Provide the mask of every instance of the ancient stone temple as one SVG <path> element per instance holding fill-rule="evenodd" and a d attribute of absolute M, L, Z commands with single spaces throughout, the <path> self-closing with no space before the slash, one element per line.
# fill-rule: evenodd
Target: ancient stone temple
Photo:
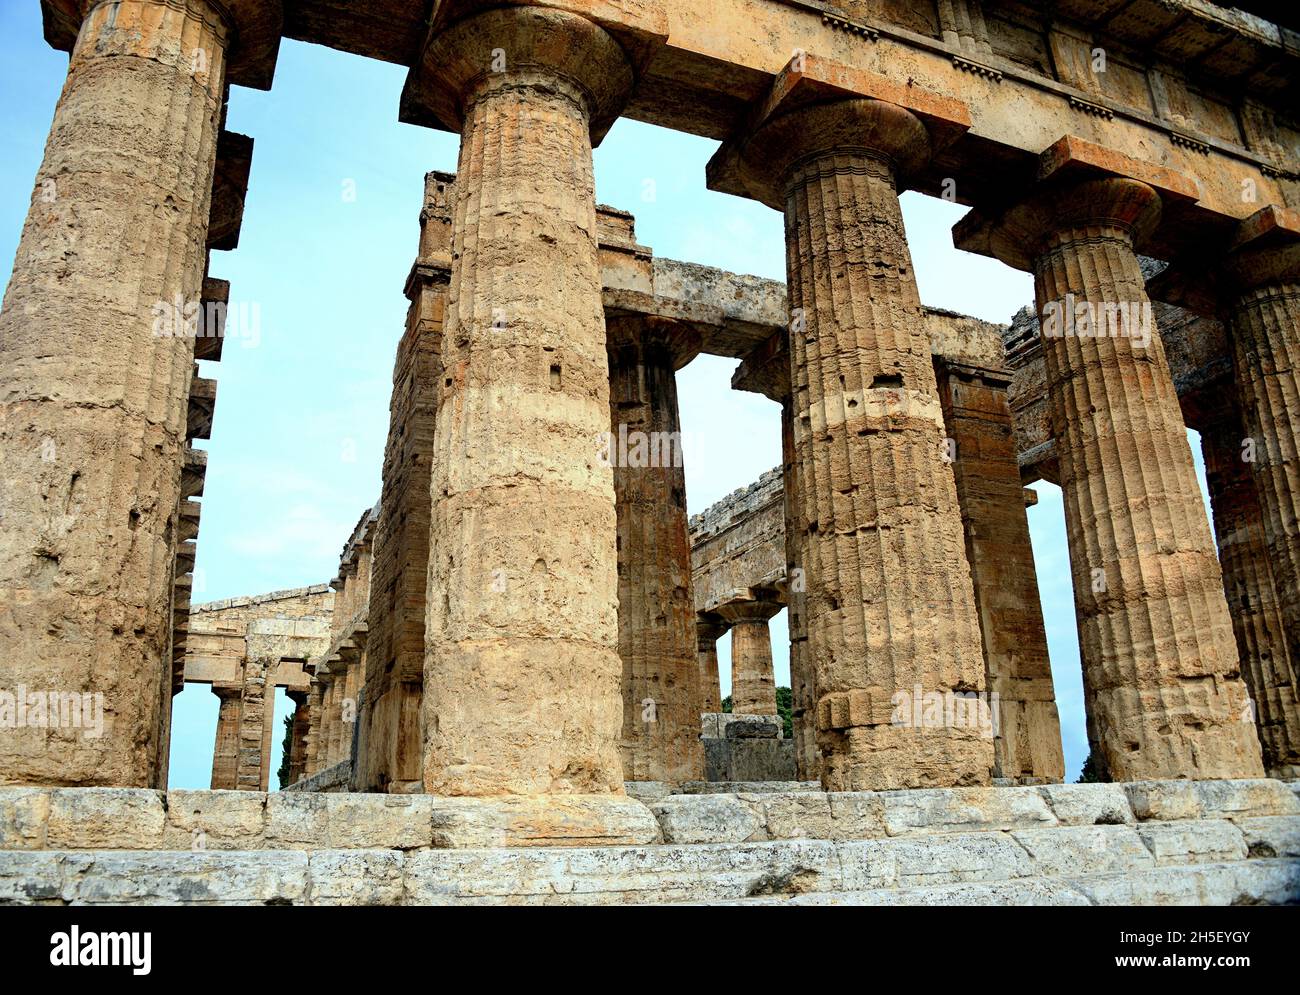
<path fill-rule="evenodd" d="M 70 59 L 0 316 L 0 901 L 364 904 L 502 902 L 1285 903 L 1300 896 L 1300 35 L 1251 14 L 1195 0 L 994 3 L 987 0 L 525 0 L 40 0 L 46 40 Z M 195 361 L 220 361 L 229 285 L 208 276 L 209 251 L 235 249 L 256 164 L 252 139 L 225 129 L 231 86 L 271 90 L 281 37 L 406 66 L 399 120 L 460 136 L 457 171 L 427 173 L 393 374 L 381 487 L 342 545 L 336 574 L 299 588 L 191 605 L 207 453 L 218 388 Z M 638 242 L 633 214 L 595 203 L 592 153 L 621 116 L 718 141 L 702 183 L 781 212 L 787 260 L 785 283 L 660 257 Z M 781 465 L 690 517 L 677 374 L 702 354 L 736 361 L 732 384 L 780 407 Z M 964 205 L 953 244 L 1033 275 L 1034 302 L 1003 326 L 923 304 L 898 197 L 908 190 Z M 1069 784 L 1027 513 L 1041 480 L 1062 492 L 1090 743 L 1102 783 Z M 210 791 L 167 790 L 173 697 L 186 683 L 207 684 L 219 700 Z M 1210 498 L 1202 501 L 1188 428 L 1199 432 Z M 789 658 L 790 715 L 778 701 L 777 661 Z M 774 647 L 769 624 L 784 611 L 790 643 Z M 273 718 L 277 692 L 294 704 L 287 730 Z M 718 676 L 722 639 L 730 645 L 730 688 Z"/>

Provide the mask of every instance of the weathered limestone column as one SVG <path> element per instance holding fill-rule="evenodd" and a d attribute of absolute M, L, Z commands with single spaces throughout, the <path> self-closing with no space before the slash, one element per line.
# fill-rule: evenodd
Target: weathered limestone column
<path fill-rule="evenodd" d="M 272 706 L 267 700 L 267 677 L 277 661 L 261 657 L 250 657 L 245 664 L 239 729 L 238 756 L 235 787 L 240 790 L 265 791 L 268 785 L 270 733 L 269 712 Z M 273 701 L 273 686 L 271 692 Z"/>
<path fill-rule="evenodd" d="M 611 468 L 599 459 L 597 442 L 609 426 L 609 387 L 592 177 L 591 141 L 611 123 L 633 79 L 625 53 L 607 32 L 575 14 L 514 6 L 472 16 L 434 38 L 407 83 L 406 103 L 425 101 L 440 122 L 460 126 L 462 136 L 453 222 L 454 257 L 443 346 L 444 378 L 436 416 L 424 704 L 424 785 L 429 793 L 459 795 L 620 792 L 621 665 L 617 653 L 616 516 Z"/>
<path fill-rule="evenodd" d="M 236 788 L 239 745 L 241 720 L 240 716 L 242 688 L 213 684 L 212 691 L 219 699 L 220 703 L 214 747 L 212 773 L 210 786 L 212 790 L 232 790 Z"/>
<path fill-rule="evenodd" d="M 222 4 L 193 0 L 125 0 L 95 4 L 81 23 L 0 315 L 0 641 L 0 685 L 104 695 L 105 733 L 99 738 L 83 737 L 79 730 L 23 728 L 0 737 L 0 784 L 158 786 L 160 684 L 170 679 L 170 601 L 193 338 L 160 332 L 159 315 L 200 295 L 218 124 L 226 78 L 226 46 L 234 31 Z M 59 16 L 72 25 L 90 4 L 61 3 Z"/>
<path fill-rule="evenodd" d="M 719 666 L 717 651 L 717 640 L 726 633 L 728 626 L 723 622 L 704 617 L 697 617 L 696 623 L 698 668 L 701 691 L 701 713 L 721 713 L 721 697 Z"/>
<path fill-rule="evenodd" d="M 896 709 L 898 695 L 983 691 L 984 671 L 979 629 L 951 468 L 943 461 L 943 428 L 926 325 L 913 274 L 898 198 L 899 181 L 928 157 L 928 133 L 917 117 L 894 105 L 872 100 L 851 100 L 794 110 L 766 124 L 742 146 L 742 156 L 772 205 L 785 207 L 797 493 L 802 501 L 800 555 L 807 582 L 805 629 L 813 663 L 822 782 L 828 791 L 988 784 L 994 751 L 975 726 L 922 727 L 910 721 L 911 709 Z"/>
<path fill-rule="evenodd" d="M 1300 213 L 1271 207 L 1250 222 L 1279 217 L 1282 222 L 1227 259 L 1226 269 L 1235 287 L 1229 310 L 1234 373 L 1245 435 L 1254 441 L 1254 459 L 1250 462 L 1262 515 L 1263 534 L 1274 576 L 1291 661 L 1300 660 Z"/>
<path fill-rule="evenodd" d="M 321 748 L 324 732 L 325 693 L 326 687 L 319 672 L 319 665 L 316 666 L 317 673 L 313 677 L 308 699 L 308 728 L 305 746 L 304 777 L 310 777 L 321 769 Z"/>
<path fill-rule="evenodd" d="M 944 361 L 936 372 L 951 447 L 950 451 L 984 647 L 987 687 L 990 694 L 990 735 L 994 736 L 994 777 L 1032 783 L 1062 781 L 1065 773 L 1061 734 L 1010 409 L 1006 394 L 1011 377 Z"/>
<path fill-rule="evenodd" d="M 295 783 L 303 778 L 305 770 L 307 741 L 310 724 L 310 708 L 308 695 L 302 691 L 288 690 L 286 695 L 295 705 L 293 716 L 287 774 L 287 779 L 284 786 Z"/>
<path fill-rule="evenodd" d="M 777 715 L 773 662 L 768 621 L 784 607 L 774 600 L 733 601 L 717 607 L 716 612 L 729 623 L 731 635 L 732 710 L 733 714 Z"/>
<path fill-rule="evenodd" d="M 359 718 L 357 761 L 352 780 L 358 790 L 406 792 L 423 790 L 421 767 L 423 746 L 420 727 L 423 697 L 424 641 L 429 554 L 430 482 L 436 406 L 441 369 L 442 334 L 451 264 L 451 205 L 455 179 L 450 173 L 426 173 L 424 203 L 420 215 L 420 249 L 404 288 L 409 305 L 405 331 L 397 348 L 379 515 L 374 538 L 364 703 Z"/>
<path fill-rule="evenodd" d="M 610 429 L 608 456 L 612 464 L 617 517 L 618 583 L 618 649 L 622 664 L 623 719 L 620 746 L 624 779 L 676 783 L 704 779 L 703 747 L 700 741 L 702 701 L 692 586 L 684 469 L 675 373 L 699 352 L 699 335 L 678 323 L 639 316 L 609 317 L 607 335 L 610 373 Z"/>
<path fill-rule="evenodd" d="M 1203 425 L 1200 432 L 1223 581 L 1236 637 L 1242 672 L 1254 705 L 1255 722 L 1263 753 L 1264 766 L 1271 776 L 1294 777 L 1300 774 L 1300 690 L 1279 604 L 1254 475 L 1245 459 L 1247 442 L 1237 410 L 1230 408 L 1211 424 Z"/>
<path fill-rule="evenodd" d="M 1248 705 L 1219 566 L 1167 360 L 1152 315 L 1134 245 L 1157 223 L 1161 196 L 1148 185 L 1121 176 L 1077 181 L 1043 192 L 1005 214 L 992 246 L 1001 259 L 1032 265 L 1042 328 L 1052 431 L 1057 446 L 1088 705 L 1113 779 L 1258 777 L 1263 770 Z M 1122 308 L 1133 320 L 1101 329 L 1106 307 Z M 1091 307 L 1100 326 L 1076 323 Z"/>

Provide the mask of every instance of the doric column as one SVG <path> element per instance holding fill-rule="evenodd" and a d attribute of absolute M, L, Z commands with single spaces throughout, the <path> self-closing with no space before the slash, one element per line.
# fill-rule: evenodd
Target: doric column
<path fill-rule="evenodd" d="M 625 780 L 675 782 L 704 780 L 703 753 L 700 739 L 702 703 L 691 574 L 691 553 L 687 522 L 685 479 L 675 373 L 699 352 L 699 335 L 679 323 L 632 315 L 608 318 L 607 338 L 610 374 L 610 434 L 606 454 L 613 470 L 617 518 L 618 582 L 618 649 L 622 664 L 623 719 L 620 749 Z"/>
<path fill-rule="evenodd" d="M 1065 776 L 1061 735 L 1010 409 L 1007 398 L 1010 376 L 944 361 L 936 372 L 951 447 L 950 451 L 983 641 L 994 741 L 994 776 L 1022 781 L 1060 782 Z"/>
<path fill-rule="evenodd" d="M 1286 642 L 1286 630 L 1277 596 L 1276 580 L 1268 550 L 1255 477 L 1247 460 L 1249 441 L 1244 434 L 1238 412 L 1230 407 L 1200 431 L 1217 543 L 1227 601 L 1232 618 L 1243 676 L 1253 700 L 1255 722 L 1263 753 L 1264 766 L 1271 776 L 1294 777 L 1300 774 L 1300 696 L 1294 662 Z"/>
<path fill-rule="evenodd" d="M 327 670 L 322 676 L 323 689 L 322 698 L 322 711 L 319 732 L 319 741 L 316 751 L 316 765 L 315 772 L 323 771 L 332 765 L 334 745 L 337 735 L 338 701 L 341 684 L 337 674 Z"/>
<path fill-rule="evenodd" d="M 220 701 L 213 756 L 213 764 L 210 788 L 214 790 L 232 790 L 236 788 L 240 729 L 240 714 L 242 691 L 241 687 L 214 685 L 211 689 Z"/>
<path fill-rule="evenodd" d="M 423 695 L 424 644 L 431 502 L 430 483 L 438 382 L 441 377 L 442 333 L 451 263 L 451 203 L 454 179 L 449 173 L 431 172 L 426 175 L 424 202 L 420 217 L 420 250 L 404 289 L 410 302 L 405 331 L 397 347 L 379 519 L 375 530 L 364 702 L 359 719 L 357 766 L 352 776 L 357 789 L 402 792 L 422 789 L 420 717 Z"/>
<path fill-rule="evenodd" d="M 271 705 L 268 701 L 268 676 L 276 661 L 254 655 L 245 661 L 240 717 L 237 767 L 235 787 L 240 790 L 266 791 L 268 784 L 269 773 L 270 715 Z M 273 686 L 270 690 L 273 700 Z"/>
<path fill-rule="evenodd" d="M 320 669 L 317 665 L 312 680 L 308 700 L 308 728 L 305 746 L 304 777 L 311 777 L 321 769 L 321 745 L 323 740 L 326 685 L 320 673 Z"/>
<path fill-rule="evenodd" d="M 1157 222 L 1162 201 L 1152 186 L 1114 176 L 1059 183 L 1006 212 L 997 227 L 992 249 L 1004 260 L 1033 268 L 1047 374 L 1050 418 L 1058 455 L 1088 706 L 1109 771 L 1113 779 L 1252 777 L 1263 773 L 1253 725 L 1242 720 L 1248 705 L 1220 571 L 1179 404 L 1134 247 Z"/>
<path fill-rule="evenodd" d="M 310 727 L 310 714 L 309 697 L 307 693 L 295 690 L 288 690 L 286 695 L 295 705 L 293 716 L 287 772 L 287 779 L 282 787 L 295 783 L 303 778 L 305 769 L 308 732 Z"/>
<path fill-rule="evenodd" d="M 876 100 L 849 100 L 795 110 L 768 122 L 741 147 L 742 158 L 771 203 L 785 210 L 789 299 L 792 313 L 790 343 L 796 491 L 801 501 L 799 557 L 807 584 L 804 624 L 813 665 L 822 784 L 832 790 L 987 784 L 992 764 L 992 746 L 974 725 L 922 728 L 898 718 L 898 695 L 982 692 L 985 678 L 979 631 L 951 468 L 943 461 L 943 428 L 927 329 L 913 274 L 898 198 L 899 180 L 926 160 L 929 144 L 925 126 L 907 110 Z"/>
<path fill-rule="evenodd" d="M 784 607 L 776 600 L 746 600 L 730 602 L 716 607 L 717 613 L 730 624 L 731 639 L 732 709 L 733 714 L 776 715 L 777 711 L 772 653 L 768 621 Z"/>
<path fill-rule="evenodd" d="M 0 648 L 0 685 L 104 695 L 105 733 L 97 739 L 42 727 L 13 730 L 0 739 L 0 783 L 158 786 L 161 684 L 170 680 L 171 586 L 193 341 L 185 335 L 176 305 L 199 300 L 218 125 L 226 82 L 226 49 L 254 5 L 232 25 L 225 4 L 201 0 L 130 0 L 96 4 L 51 0 L 46 20 L 52 39 L 71 48 L 70 62 L 0 314 Z"/>
<path fill-rule="evenodd" d="M 1272 567 L 1291 660 L 1300 660 L 1300 213 L 1271 206 L 1247 221 L 1239 238 L 1244 244 L 1227 258 L 1226 269 L 1230 277 L 1229 314 L 1234 373 L 1244 435 L 1254 441 L 1248 466 L 1254 477 L 1262 517 L 1263 535 Z"/>
<path fill-rule="evenodd" d="M 462 131 L 452 232 L 454 247 L 434 448 L 424 703 L 424 784 L 431 794 L 618 793 L 623 782 L 617 745 L 621 722 L 620 663 L 617 652 L 616 518 L 611 468 L 600 461 L 596 442 L 609 428 L 609 388 L 592 176 L 592 137 L 608 128 L 632 82 L 624 50 L 602 28 L 574 14 L 533 7 L 510 7 L 472 16 L 435 36 L 408 81 L 404 105 L 423 104 L 433 119 Z"/>
<path fill-rule="evenodd" d="M 696 623 L 698 668 L 701 691 L 701 713 L 721 713 L 721 696 L 717 641 L 727 630 L 727 625 L 718 618 L 711 616 L 697 616 Z"/>

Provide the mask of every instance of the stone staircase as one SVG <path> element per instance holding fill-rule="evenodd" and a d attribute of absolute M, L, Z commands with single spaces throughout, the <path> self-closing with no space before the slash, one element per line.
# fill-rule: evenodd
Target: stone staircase
<path fill-rule="evenodd" d="M 657 794 L 647 800 L 451 799 L 426 796 L 89 789 L 0 789 L 0 904 L 634 904 L 955 905 L 1094 904 L 1212 905 L 1300 903 L 1300 800 L 1295 782 L 1253 780 L 949 789 L 831 794 L 805 790 Z"/>

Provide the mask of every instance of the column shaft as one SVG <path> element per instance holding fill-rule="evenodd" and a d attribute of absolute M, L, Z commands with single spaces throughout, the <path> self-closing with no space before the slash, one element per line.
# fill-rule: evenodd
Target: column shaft
<path fill-rule="evenodd" d="M 1182 777 L 1250 777 L 1262 773 L 1253 726 L 1241 720 L 1247 704 L 1218 564 L 1169 367 L 1152 316 L 1131 233 L 1158 204 L 1153 191 L 1131 181 L 1107 179 L 1070 191 L 1063 202 L 1077 209 L 1048 235 L 1035 262 L 1036 297 L 1043 320 L 1050 417 L 1059 459 L 1080 640 L 1090 710 L 1110 774 L 1116 780 Z M 1069 331 L 1065 322 L 1079 302 L 1097 310 L 1108 304 L 1145 317 L 1146 325 Z M 1052 314 L 1063 316 L 1053 331 Z"/>
<path fill-rule="evenodd" d="M 1201 427 L 1201 439 L 1223 580 L 1237 643 L 1242 673 L 1250 692 L 1265 768 L 1274 776 L 1293 776 L 1300 771 L 1300 694 L 1280 608 L 1254 475 L 1246 459 L 1245 439 L 1238 414 L 1232 410 L 1212 424 Z"/>
<path fill-rule="evenodd" d="M 942 457 L 944 435 L 927 330 L 909 255 L 896 186 L 901 163 L 925 158 L 925 128 L 905 110 L 876 101 L 849 101 L 791 113 L 764 129 L 761 147 L 792 161 L 784 172 L 796 493 L 801 503 L 799 557 L 808 584 L 803 622 L 813 663 L 822 782 L 828 790 L 848 790 L 989 783 L 993 749 L 976 724 L 921 728 L 906 720 L 915 710 L 898 708 L 900 695 L 981 692 L 985 681 L 980 636 L 952 473 Z M 855 144 L 863 135 L 872 135 L 873 149 Z"/>
<path fill-rule="evenodd" d="M 241 689 L 234 687 L 221 687 L 213 686 L 212 690 L 219 698 L 219 712 L 214 746 L 211 782 L 211 790 L 232 790 L 236 789 L 240 728 Z"/>
<path fill-rule="evenodd" d="M 675 375 L 682 343 L 674 326 L 660 328 L 639 319 L 612 319 L 608 330 L 611 422 L 609 454 L 612 465 L 617 517 L 618 586 L 618 650 L 622 665 L 623 720 L 620 749 L 625 780 L 675 782 L 703 780 L 703 754 L 700 739 L 701 693 L 698 666 L 684 474 Z"/>
<path fill-rule="evenodd" d="M 621 51 L 604 31 L 573 15 L 513 8 L 462 21 L 426 55 L 425 64 L 455 68 L 475 63 L 466 46 L 482 56 L 480 74 L 463 84 L 463 123 L 453 224 L 453 261 L 443 352 L 444 379 L 436 417 L 425 675 L 424 784 L 430 793 L 474 795 L 620 791 L 621 666 L 617 652 L 616 518 L 611 468 L 598 459 L 598 441 L 609 425 L 609 384 L 592 178 L 591 107 L 627 72 Z M 508 37 L 506 71 L 490 72 L 492 46 L 502 46 Z"/>
<path fill-rule="evenodd" d="M 814 665 L 807 651 L 807 635 L 805 627 L 807 578 L 801 559 L 800 547 L 805 531 L 801 516 L 803 502 L 798 492 L 799 480 L 795 442 L 795 422 L 792 398 L 787 390 L 781 399 L 782 453 L 787 589 L 787 622 L 789 637 L 789 661 L 792 697 L 792 727 L 799 780 L 819 780 L 821 766 L 816 727 L 817 705 Z"/>
<path fill-rule="evenodd" d="M 1065 776 L 1061 735 L 1012 422 L 1006 393 L 1009 381 L 975 370 L 963 370 L 944 364 L 938 373 L 939 389 L 952 448 L 953 468 L 984 647 L 987 685 L 994 727 L 994 777 L 1032 782 L 1060 782 Z"/>
<path fill-rule="evenodd" d="M 172 566 L 193 348 L 175 308 L 200 299 L 207 221 L 225 74 L 226 23 L 204 0 L 123 0 L 97 5 L 89 12 L 74 48 L 0 315 L 0 634 L 0 684 L 104 695 L 105 733 L 99 739 L 49 727 L 13 730 L 0 741 L 0 783 L 157 786 L 160 683 L 170 679 L 169 643 Z"/>
<path fill-rule="evenodd" d="M 725 625 L 698 618 L 696 625 L 697 637 L 697 655 L 699 678 L 701 689 L 701 713 L 721 713 L 721 695 L 719 665 L 717 651 L 717 641 L 726 631 Z"/>
<path fill-rule="evenodd" d="M 267 677 L 272 663 L 266 659 L 254 657 L 247 660 L 244 669 L 244 683 L 240 713 L 238 756 L 235 787 L 240 790 L 266 791 L 269 766 L 269 744 L 270 732 L 267 713 L 271 706 L 267 700 Z"/>
<path fill-rule="evenodd" d="M 1254 440 L 1254 457 L 1248 465 L 1253 474 L 1262 516 L 1263 537 L 1272 566 L 1290 659 L 1300 661 L 1300 277 L 1294 264 L 1286 278 L 1245 289 L 1237 298 L 1230 313 L 1235 377 L 1245 435 Z M 1292 258 L 1300 257 L 1300 249 L 1291 249 Z"/>
<path fill-rule="evenodd" d="M 732 709 L 734 714 L 776 715 L 777 711 L 771 642 L 767 618 L 744 618 L 734 622 L 731 629 Z"/>

